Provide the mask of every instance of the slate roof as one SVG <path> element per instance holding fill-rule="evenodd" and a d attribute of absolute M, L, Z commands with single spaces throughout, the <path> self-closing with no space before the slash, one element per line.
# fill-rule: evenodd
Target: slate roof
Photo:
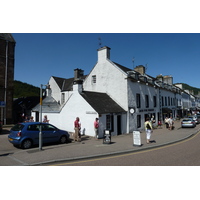
<path fill-rule="evenodd" d="M 113 113 L 127 112 L 122 108 L 109 96 L 105 93 L 101 93 L 95 92 L 84 91 L 81 95 L 94 109 L 98 114 Z"/>
<path fill-rule="evenodd" d="M 120 69 L 126 73 L 129 71 L 134 71 L 132 69 L 125 67 L 115 62 L 112 62 L 120 68 Z"/>
<path fill-rule="evenodd" d="M 45 112 L 59 112 L 60 110 L 60 106 L 54 98 L 50 96 L 48 96 L 43 100 L 42 105 L 42 111 Z M 40 110 L 40 104 L 39 104 L 33 108 L 32 111 L 35 112 L 37 111 L 38 113 Z"/>
<path fill-rule="evenodd" d="M 61 91 L 71 91 L 73 90 L 73 86 L 74 78 L 71 78 L 67 79 L 58 77 L 52 76 L 56 82 L 59 87 Z M 85 75 L 84 77 L 83 75 L 83 79 L 85 79 L 87 75 Z"/>
<path fill-rule="evenodd" d="M 7 40 L 7 41 L 16 43 L 16 42 L 13 37 L 12 34 L 8 33 L 0 33 L 0 39 Z"/>
<path fill-rule="evenodd" d="M 73 84 L 74 78 L 71 78 L 67 79 L 58 77 L 52 76 L 56 82 L 59 87 L 61 91 L 71 91 L 73 87 Z"/>

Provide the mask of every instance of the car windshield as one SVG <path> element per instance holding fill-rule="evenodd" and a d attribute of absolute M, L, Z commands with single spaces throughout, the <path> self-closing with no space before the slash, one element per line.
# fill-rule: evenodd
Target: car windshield
<path fill-rule="evenodd" d="M 13 131 L 19 131 L 23 129 L 24 127 L 24 125 L 22 124 L 16 124 L 15 126 L 10 129 Z"/>

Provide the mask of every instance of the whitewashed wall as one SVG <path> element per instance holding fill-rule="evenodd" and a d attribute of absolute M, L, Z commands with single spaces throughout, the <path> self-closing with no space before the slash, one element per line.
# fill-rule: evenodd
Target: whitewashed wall
<path fill-rule="evenodd" d="M 127 91 L 127 85 L 126 74 L 122 71 L 113 63 L 106 57 L 107 55 L 106 53 L 107 49 L 105 49 L 98 52 L 98 61 L 97 63 L 88 76 L 84 82 L 83 86 L 85 91 L 90 91 L 106 93 L 118 104 L 124 109 L 127 110 L 128 106 Z M 93 76 L 96 75 L 96 83 L 92 83 L 92 76 Z"/>
<path fill-rule="evenodd" d="M 52 97 L 58 102 L 61 102 L 61 93 L 60 89 L 55 81 L 53 77 L 51 77 L 49 81 L 49 84 L 52 92 L 51 93 Z"/>

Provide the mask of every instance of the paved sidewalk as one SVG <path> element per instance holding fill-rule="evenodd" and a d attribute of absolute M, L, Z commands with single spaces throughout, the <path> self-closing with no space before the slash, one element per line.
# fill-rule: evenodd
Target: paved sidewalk
<path fill-rule="evenodd" d="M 175 129 L 172 131 L 170 131 L 164 127 L 156 129 L 153 131 L 151 139 L 157 141 L 146 145 L 146 133 L 144 132 L 141 133 L 141 138 L 142 146 L 138 147 L 133 145 L 133 134 L 127 134 L 116 136 L 112 136 L 111 140 L 111 144 L 103 144 L 103 140 L 99 139 L 98 141 L 91 137 L 83 136 L 81 142 L 71 143 L 60 145 L 43 146 L 43 150 L 40 152 L 38 147 L 26 150 L 20 150 L 14 153 L 4 156 L 0 156 L 0 159 L 7 165 L 15 166 L 19 165 L 21 166 L 32 165 L 36 165 L 47 164 L 53 162 L 66 161 L 79 159 L 84 158 L 89 158 L 96 157 L 104 155 L 111 155 L 128 152 L 138 151 L 156 147 L 161 146 L 183 140 L 197 133 L 200 129 L 200 125 L 197 125 L 196 128 L 188 128 L 184 129 L 180 128 L 180 121 L 175 121 Z"/>

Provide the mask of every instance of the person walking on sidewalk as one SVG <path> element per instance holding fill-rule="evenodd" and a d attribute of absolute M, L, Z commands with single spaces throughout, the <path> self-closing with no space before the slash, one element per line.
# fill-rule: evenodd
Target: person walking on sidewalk
<path fill-rule="evenodd" d="M 148 145 L 150 143 L 151 133 L 153 132 L 152 128 L 153 130 L 151 122 L 150 123 L 149 118 L 146 118 L 146 120 L 144 124 L 146 132 L 146 140 L 148 141 L 146 141 Z"/>
<path fill-rule="evenodd" d="M 76 120 L 74 122 L 74 128 L 75 132 L 74 137 L 74 143 L 76 141 L 80 141 L 79 133 L 80 129 L 80 125 L 79 121 L 80 121 L 79 117 L 76 117 Z"/>
<path fill-rule="evenodd" d="M 169 123 L 168 122 L 169 120 L 167 116 L 165 119 L 166 130 L 167 129 L 169 128 Z"/>
<path fill-rule="evenodd" d="M 94 126 L 95 134 L 96 141 L 98 138 L 98 133 L 99 123 L 99 119 L 97 117 L 94 122 Z"/>
<path fill-rule="evenodd" d="M 173 125 L 174 123 L 172 118 L 171 116 L 168 120 L 169 128 L 167 129 L 172 130 L 173 130 Z"/>

